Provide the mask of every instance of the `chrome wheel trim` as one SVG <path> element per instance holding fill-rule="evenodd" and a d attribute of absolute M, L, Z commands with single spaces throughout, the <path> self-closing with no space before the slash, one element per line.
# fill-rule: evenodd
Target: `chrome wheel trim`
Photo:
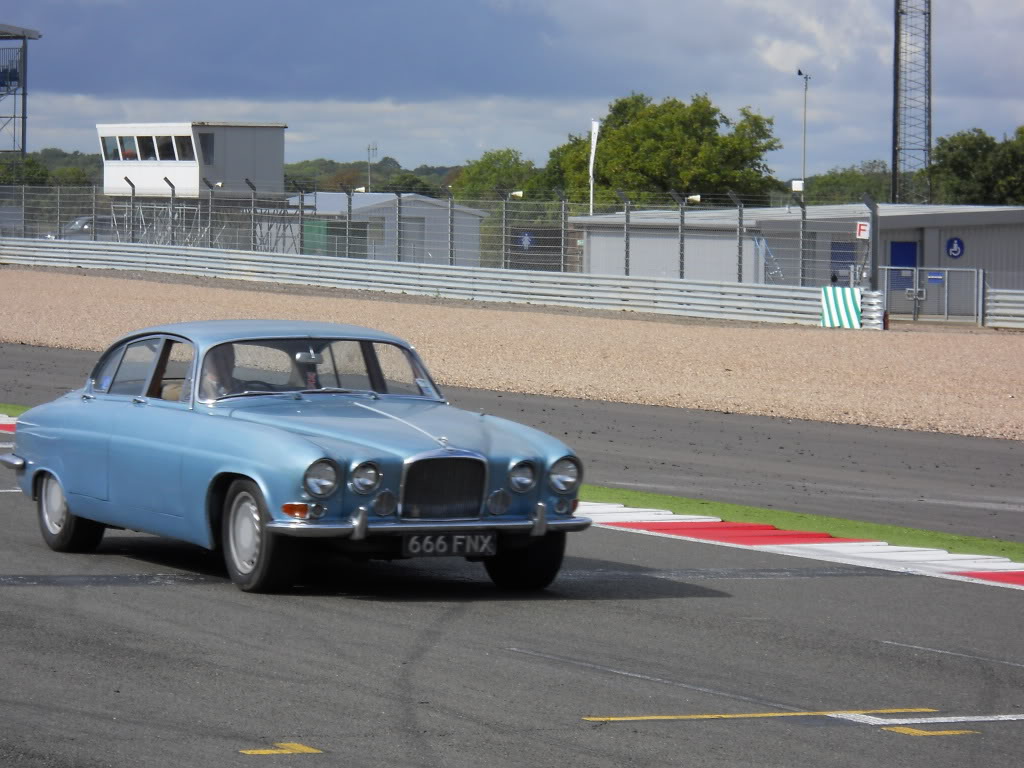
<path fill-rule="evenodd" d="M 246 575 L 252 573 L 258 564 L 261 545 L 262 531 L 259 508 L 253 495 L 247 492 L 241 492 L 235 496 L 230 510 L 229 531 L 229 546 L 232 563 L 238 572 Z"/>
<path fill-rule="evenodd" d="M 51 475 L 47 475 L 44 480 L 41 495 L 41 501 L 43 522 L 49 532 L 54 535 L 60 534 L 67 521 L 69 516 L 66 499 L 59 482 Z"/>

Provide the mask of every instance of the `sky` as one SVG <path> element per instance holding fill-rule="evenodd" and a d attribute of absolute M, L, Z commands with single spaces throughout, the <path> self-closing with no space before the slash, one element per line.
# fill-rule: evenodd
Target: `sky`
<path fill-rule="evenodd" d="M 804 84 L 796 69 L 809 73 L 806 154 L 808 175 L 891 156 L 893 0 L 379 0 L 7 0 L 0 9 L 0 23 L 35 29 L 44 36 L 29 43 L 28 151 L 48 147 L 97 153 L 96 122 L 261 121 L 286 123 L 286 162 L 322 157 L 340 161 L 365 160 L 370 143 L 405 167 L 465 164 L 491 149 L 514 148 L 539 166 L 571 134 L 585 134 L 613 100 L 639 91 L 658 101 L 704 93 L 731 118 L 744 106 L 774 119 L 774 134 L 785 146 L 767 156 L 768 165 L 779 179 L 800 178 Z M 932 4 L 933 136 L 979 127 L 1000 139 L 1024 123 L 1024 44 L 1024 5 L 1016 0 L 938 0 Z"/>

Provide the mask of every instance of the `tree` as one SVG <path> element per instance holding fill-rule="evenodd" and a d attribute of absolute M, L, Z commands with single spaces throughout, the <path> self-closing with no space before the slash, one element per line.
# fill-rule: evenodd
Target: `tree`
<path fill-rule="evenodd" d="M 83 168 L 77 167 L 60 167 L 50 172 L 49 177 L 49 183 L 54 186 L 88 186 L 92 184 L 92 180 L 89 175 Z"/>
<path fill-rule="evenodd" d="M 779 186 L 765 160 L 767 153 L 782 146 L 772 133 L 773 121 L 746 108 L 741 109 L 739 119 L 729 118 L 704 95 L 695 95 L 689 104 L 671 97 L 657 104 L 645 95 L 635 93 L 611 103 L 599 136 L 595 166 L 595 195 L 599 200 L 612 201 L 616 189 L 628 190 L 638 202 L 655 193 L 665 194 L 670 191 L 725 194 L 730 189 L 742 196 L 763 196 Z M 566 190 L 574 197 L 586 196 L 589 186 L 589 136 L 570 136 L 568 142 L 552 150 L 544 174 L 547 181 Z"/>
<path fill-rule="evenodd" d="M 1010 205 L 1024 205 L 1024 126 L 1020 126 L 1016 130 L 1013 138 L 1004 140 L 996 149 L 993 166 L 998 169 L 999 173 L 995 181 L 997 198 L 1001 204 Z"/>
<path fill-rule="evenodd" d="M 0 185 L 45 185 L 49 177 L 46 167 L 38 160 L 31 156 L 27 156 L 22 160 L 21 158 L 0 165 Z"/>
<path fill-rule="evenodd" d="M 997 171 L 996 160 L 998 142 L 981 129 L 975 128 L 956 133 L 950 136 L 938 138 L 931 156 L 931 166 L 934 198 L 940 202 L 960 204 L 998 204 L 999 198 L 996 186 Z"/>
<path fill-rule="evenodd" d="M 891 175 L 887 163 L 882 160 L 873 160 L 842 168 L 836 167 L 826 173 L 808 178 L 805 193 L 806 200 L 816 203 L 840 203 L 861 202 L 865 193 L 869 195 L 878 202 L 883 202 L 889 199 L 891 189 Z"/>
<path fill-rule="evenodd" d="M 436 198 L 438 190 L 436 186 L 432 186 L 412 172 L 403 170 L 393 174 L 387 184 L 382 185 L 377 191 L 396 193 L 414 193 Z"/>
<path fill-rule="evenodd" d="M 502 193 L 522 189 L 538 173 L 532 161 L 524 160 L 518 150 L 507 148 L 485 152 L 478 160 L 468 162 L 452 183 L 453 194 L 460 200 L 476 200 L 493 199 Z"/>

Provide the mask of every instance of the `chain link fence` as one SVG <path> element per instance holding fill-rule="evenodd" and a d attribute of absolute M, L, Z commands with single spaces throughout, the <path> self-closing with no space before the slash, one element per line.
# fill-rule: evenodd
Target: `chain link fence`
<path fill-rule="evenodd" d="M 840 205 L 809 218 L 805 208 L 776 199 L 742 200 L 732 196 L 620 194 L 617 201 L 583 202 L 563 199 L 529 200 L 512 193 L 496 194 L 489 199 L 465 200 L 442 195 L 318 191 L 278 195 L 229 195 L 214 188 L 196 198 L 111 197 L 92 187 L 44 186 L 0 186 L 0 236 L 168 245 L 287 254 L 303 254 L 383 261 L 570 273 L 581 273 L 802 286 L 865 284 L 869 263 L 868 241 L 856 238 L 857 220 L 868 220 L 867 208 Z"/>

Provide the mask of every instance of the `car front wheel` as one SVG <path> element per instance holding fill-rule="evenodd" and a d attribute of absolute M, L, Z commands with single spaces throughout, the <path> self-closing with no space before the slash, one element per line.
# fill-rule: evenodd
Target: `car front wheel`
<path fill-rule="evenodd" d="M 227 493 L 222 520 L 222 537 L 224 558 L 230 577 L 237 587 L 246 592 L 267 592 L 287 585 L 291 574 L 292 559 L 286 547 L 289 543 L 268 533 L 265 528 L 265 523 L 269 518 L 265 502 L 258 486 L 250 480 L 240 479 L 232 483 Z"/>
<path fill-rule="evenodd" d="M 42 536 L 48 547 L 57 552 L 82 553 L 94 551 L 101 541 L 105 528 L 103 524 L 79 517 L 71 513 L 62 487 L 56 477 L 50 474 L 45 474 L 41 481 L 37 498 L 38 519 Z"/>
<path fill-rule="evenodd" d="M 540 590 L 550 585 L 558 574 L 562 563 L 565 547 L 565 532 L 556 532 L 537 538 L 530 538 L 524 546 L 499 549 L 498 554 L 484 560 L 486 571 L 495 585 L 502 589 L 511 590 Z"/>

